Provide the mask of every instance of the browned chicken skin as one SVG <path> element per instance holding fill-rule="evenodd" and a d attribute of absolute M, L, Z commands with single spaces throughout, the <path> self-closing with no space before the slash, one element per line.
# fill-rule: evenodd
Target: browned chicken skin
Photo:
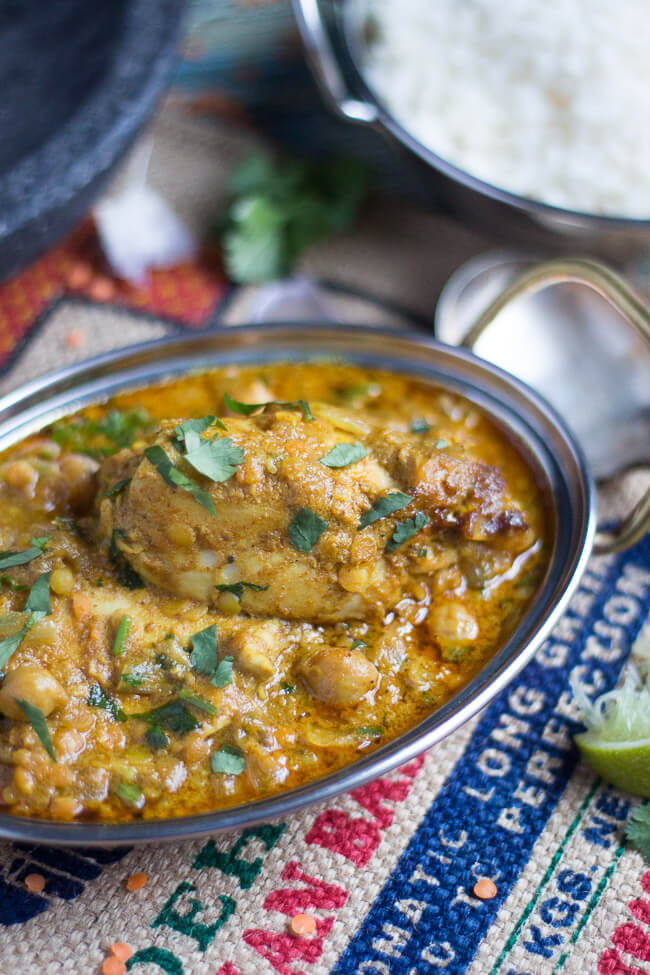
<path fill-rule="evenodd" d="M 524 514 L 509 497 L 498 470 L 467 458 L 461 448 L 433 443 L 382 422 L 375 415 L 312 403 L 315 420 L 309 423 L 299 411 L 273 407 L 252 417 L 226 417 L 227 432 L 214 424 L 203 433 L 203 439 L 226 437 L 243 450 L 243 458 L 229 478 L 218 483 L 198 473 L 186 460 L 173 432 L 181 421 L 165 421 L 148 445 L 157 444 L 172 464 L 211 496 L 215 515 L 186 490 L 169 484 L 144 453 L 147 443 L 109 458 L 100 470 L 100 495 L 120 480 L 131 478 L 124 490 L 99 502 L 99 531 L 106 544 L 112 541 L 144 579 L 174 594 L 217 604 L 222 586 L 245 582 L 240 605 L 252 613 L 316 622 L 372 618 L 397 605 L 413 564 L 414 552 L 443 535 L 518 551 L 530 543 Z M 297 550 L 289 527 L 300 510 L 307 509 L 327 524 L 309 551 Z M 345 467 L 329 468 L 321 461 L 337 444 L 362 443 L 367 455 Z M 396 511 L 362 528 L 361 519 L 379 500 L 400 491 L 413 499 Z M 398 545 L 392 541 L 397 525 L 419 514 L 418 531 Z"/>

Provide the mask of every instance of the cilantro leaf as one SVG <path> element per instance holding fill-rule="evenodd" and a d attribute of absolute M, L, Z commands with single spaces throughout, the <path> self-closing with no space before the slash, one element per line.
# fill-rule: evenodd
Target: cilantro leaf
<path fill-rule="evenodd" d="M 120 539 L 124 539 L 124 532 L 118 529 L 114 529 L 111 536 L 109 552 L 110 559 L 116 564 L 118 577 L 118 582 L 126 588 L 133 590 L 145 587 L 143 581 L 139 575 L 132 567 L 117 544 Z"/>
<path fill-rule="evenodd" d="M 428 422 L 423 419 L 414 419 L 410 425 L 410 431 L 413 433 L 422 434 L 426 433 L 431 430 L 431 426 Z"/>
<path fill-rule="evenodd" d="M 51 614 L 52 610 L 50 595 L 50 578 L 51 574 L 49 571 L 40 575 L 34 583 L 30 590 L 25 604 L 24 611 L 32 614 L 39 618 Z"/>
<path fill-rule="evenodd" d="M 169 742 L 169 739 L 165 733 L 158 727 L 153 725 L 145 731 L 145 738 L 150 747 L 155 751 L 160 750 L 168 746 Z"/>
<path fill-rule="evenodd" d="M 13 654 L 17 649 L 33 623 L 32 621 L 28 621 L 18 632 L 3 639 L 0 643 L 0 671 L 2 671 Z"/>
<path fill-rule="evenodd" d="M 218 688 L 221 688 L 231 683 L 233 678 L 233 672 L 234 656 L 225 656 L 219 663 L 210 681 L 211 684 Z"/>
<path fill-rule="evenodd" d="M 218 665 L 218 644 L 217 625 L 213 624 L 207 628 L 198 632 L 191 637 L 192 651 L 190 655 L 191 667 L 199 674 L 210 677 L 215 673 Z"/>
<path fill-rule="evenodd" d="M 366 647 L 367 645 L 364 641 L 358 638 L 357 638 L 352 641 L 352 643 L 350 649 L 353 650 L 360 647 Z"/>
<path fill-rule="evenodd" d="M 43 554 L 43 546 L 34 543 L 42 539 L 31 539 L 32 543 L 27 549 L 20 551 L 6 551 L 0 552 L 0 570 L 4 570 L 10 568 L 26 564 L 39 557 Z"/>
<path fill-rule="evenodd" d="M 640 852 L 647 861 L 650 861 L 650 806 L 644 805 L 639 805 L 630 812 L 624 831 L 625 836 L 632 846 Z"/>
<path fill-rule="evenodd" d="M 146 722 L 154 726 L 159 727 L 182 736 L 200 727 L 200 722 L 193 716 L 185 702 L 179 698 L 173 698 L 164 704 L 149 711 L 132 714 L 129 716 Z"/>
<path fill-rule="evenodd" d="M 55 762 L 57 761 L 52 741 L 45 717 L 41 709 L 26 700 L 22 699 L 14 698 L 15 702 L 20 708 L 31 725 L 38 737 L 50 758 Z"/>
<path fill-rule="evenodd" d="M 187 451 L 185 456 L 189 464 L 200 473 L 218 483 L 226 481 L 233 476 L 237 468 L 244 460 L 244 450 L 239 446 L 234 444 L 231 438 L 225 437 L 214 440 L 206 440 L 194 431 L 188 431 L 185 440 Z"/>
<path fill-rule="evenodd" d="M 220 749 L 213 752 L 210 759 L 211 769 L 216 774 L 224 774 L 239 775 L 244 771 L 246 764 L 243 752 L 235 746 L 223 744 Z"/>
<path fill-rule="evenodd" d="M 290 694 L 295 691 L 295 686 L 290 683 L 286 681 L 282 681 L 280 685 L 281 688 L 285 693 Z"/>
<path fill-rule="evenodd" d="M 242 581 L 230 584 L 215 584 L 215 589 L 221 592 L 226 592 L 234 594 L 240 601 L 246 588 L 257 592 L 261 591 L 265 591 L 269 588 L 268 585 L 264 586 L 259 585 L 245 581 Z"/>
<path fill-rule="evenodd" d="M 30 543 L 41 550 L 43 553 L 46 549 L 47 542 L 51 539 L 52 535 L 42 536 L 34 537 L 30 538 Z"/>
<path fill-rule="evenodd" d="M 99 495 L 99 499 L 115 496 L 122 492 L 127 485 L 131 482 L 132 478 L 128 477 L 118 481 L 105 491 Z"/>
<path fill-rule="evenodd" d="M 306 422 L 313 422 L 315 418 L 312 413 L 308 402 L 302 399 L 291 401 L 268 401 L 264 403 L 252 404 L 244 403 L 236 400 L 227 393 L 225 393 L 224 398 L 225 405 L 231 412 L 247 416 L 266 407 L 275 406 L 291 410 L 301 410 Z"/>
<path fill-rule="evenodd" d="M 325 160 L 316 162 L 297 160 L 286 160 L 278 164 L 268 157 L 256 154 L 240 163 L 231 180 L 231 191 L 236 195 L 222 224 L 221 237 L 229 277 L 239 283 L 253 283 L 286 276 L 302 251 L 317 239 L 349 227 L 355 218 L 367 188 L 368 172 L 364 164 L 354 160 Z"/>
<path fill-rule="evenodd" d="M 116 700 L 109 696 L 97 682 L 91 685 L 87 701 L 89 706 L 102 708 L 110 713 L 117 722 L 124 722 L 127 720 L 127 716 Z"/>
<path fill-rule="evenodd" d="M 27 585 L 20 584 L 15 582 L 12 578 L 6 575 L 2 575 L 0 578 L 0 585 L 6 586 L 12 590 L 16 592 L 21 591 L 28 589 Z"/>
<path fill-rule="evenodd" d="M 200 435 L 207 430 L 210 426 L 215 425 L 221 429 L 226 430 L 225 425 L 213 415 L 209 415 L 201 418 L 190 419 L 176 426 L 174 431 L 177 439 L 181 443 L 185 441 L 188 432 L 193 432 Z"/>
<path fill-rule="evenodd" d="M 308 553 L 323 533 L 328 528 L 328 523 L 307 507 L 303 507 L 297 512 L 289 526 L 288 533 L 292 544 L 299 552 Z"/>
<path fill-rule="evenodd" d="M 413 499 L 413 497 L 398 491 L 387 494 L 381 497 L 373 504 L 371 508 L 362 515 L 359 523 L 358 530 L 362 529 L 382 518 L 387 516 L 407 506 Z"/>
<path fill-rule="evenodd" d="M 217 713 L 216 707 L 209 701 L 200 696 L 193 693 L 188 690 L 184 689 L 179 692 L 179 697 L 180 697 L 199 710 L 204 712 L 212 716 Z"/>
<path fill-rule="evenodd" d="M 197 484 L 175 467 L 163 449 L 156 444 L 145 449 L 144 455 L 156 468 L 165 482 L 174 487 L 178 487 L 189 493 L 215 517 L 216 513 L 212 499 L 209 494 L 201 489 Z"/>
<path fill-rule="evenodd" d="M 338 444 L 324 456 L 320 458 L 320 463 L 329 468 L 341 468 L 346 467 L 362 459 L 368 455 L 368 451 L 366 447 L 358 441 L 353 443 L 342 443 Z"/>
<path fill-rule="evenodd" d="M 140 810 L 145 804 L 145 796 L 137 786 L 131 783 L 124 782 L 123 780 L 117 780 L 113 787 L 113 791 L 126 805 Z"/>
<path fill-rule="evenodd" d="M 397 524 L 394 532 L 391 538 L 385 546 L 385 551 L 388 553 L 392 552 L 411 538 L 418 532 L 429 524 L 429 518 L 422 512 L 417 512 L 413 519 L 407 519 Z"/>
<path fill-rule="evenodd" d="M 123 654 L 126 643 L 132 623 L 131 617 L 123 615 L 120 620 L 114 640 L 113 647 L 113 655 L 118 656 Z"/>
<path fill-rule="evenodd" d="M 384 733 L 384 729 L 380 726 L 364 726 L 356 728 L 356 733 L 365 737 L 381 737 Z"/>
<path fill-rule="evenodd" d="M 4 668 L 13 654 L 17 650 L 26 634 L 34 624 L 52 611 L 50 600 L 49 589 L 50 571 L 40 576 L 30 589 L 23 613 L 27 615 L 26 621 L 20 630 L 0 641 L 0 672 Z"/>
<path fill-rule="evenodd" d="M 60 421 L 54 424 L 50 431 L 53 440 L 59 445 L 83 454 L 99 459 L 109 456 L 121 448 L 132 446 L 137 434 L 142 434 L 153 429 L 153 421 L 143 409 L 121 411 L 113 409 L 98 421 L 85 416 Z"/>

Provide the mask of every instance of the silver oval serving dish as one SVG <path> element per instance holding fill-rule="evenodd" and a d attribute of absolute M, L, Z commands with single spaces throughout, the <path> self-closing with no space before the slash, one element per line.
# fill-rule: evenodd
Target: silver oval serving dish
<path fill-rule="evenodd" d="M 596 529 L 595 487 L 581 451 L 556 413 L 540 397 L 517 380 L 465 350 L 451 348 L 421 334 L 357 326 L 296 326 L 274 325 L 221 329 L 200 335 L 156 341 L 103 356 L 29 383 L 0 401 L 0 449 L 4 449 L 60 417 L 121 392 L 223 364 L 336 359 L 413 375 L 459 392 L 480 406 L 507 433 L 533 467 L 550 503 L 549 567 L 534 603 L 509 640 L 468 684 L 443 706 L 406 733 L 353 764 L 295 790 L 239 806 L 190 817 L 120 824 L 58 823 L 0 814 L 0 836 L 22 841 L 86 845 L 108 845 L 196 837 L 283 816 L 302 807 L 356 787 L 399 766 L 447 736 L 487 704 L 532 657 L 566 607 L 589 557 Z"/>

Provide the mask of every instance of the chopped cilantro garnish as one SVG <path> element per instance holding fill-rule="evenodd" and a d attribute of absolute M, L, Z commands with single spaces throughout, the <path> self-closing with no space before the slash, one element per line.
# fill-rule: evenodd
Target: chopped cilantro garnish
<path fill-rule="evenodd" d="M 366 447 L 358 441 L 353 443 L 339 443 L 320 459 L 320 463 L 325 466 L 331 468 L 341 468 L 346 467 L 364 458 L 368 455 L 368 451 Z"/>
<path fill-rule="evenodd" d="M 392 552 L 411 538 L 419 531 L 429 524 L 429 518 L 422 512 L 417 512 L 413 518 L 402 521 L 397 524 L 394 532 L 385 547 L 385 551 L 388 553 Z"/>
<path fill-rule="evenodd" d="M 0 671 L 2 671 L 13 654 L 17 649 L 34 622 L 29 620 L 18 632 L 3 639 L 0 643 Z"/>
<path fill-rule="evenodd" d="M 177 439 L 180 443 L 184 442 L 188 433 L 193 432 L 200 435 L 207 430 L 210 426 L 214 425 L 221 429 L 226 430 L 225 425 L 213 415 L 209 415 L 202 418 L 190 419 L 176 426 L 174 431 Z"/>
<path fill-rule="evenodd" d="M 217 626 L 214 624 L 198 632 L 191 637 L 192 651 L 190 655 L 191 667 L 199 674 L 209 677 L 213 676 L 218 665 L 218 643 Z"/>
<path fill-rule="evenodd" d="M 141 790 L 133 784 L 125 782 L 122 780 L 117 780 L 113 787 L 113 793 L 127 805 L 136 809 L 140 809 L 144 806 L 145 798 Z"/>
<path fill-rule="evenodd" d="M 17 583 L 10 577 L 6 575 L 2 575 L 0 578 L 0 584 L 9 588 L 13 591 L 17 592 L 26 590 L 29 587 L 26 585 Z"/>
<path fill-rule="evenodd" d="M 145 733 L 145 738 L 150 747 L 155 751 L 165 748 L 169 743 L 169 739 L 162 729 L 156 726 L 150 726 Z"/>
<path fill-rule="evenodd" d="M 281 688 L 285 693 L 290 694 L 295 691 L 295 685 L 291 684 L 286 681 L 282 681 L 280 685 Z"/>
<path fill-rule="evenodd" d="M 23 612 L 27 618 L 22 628 L 17 632 L 0 641 L 0 671 L 4 669 L 9 660 L 33 625 L 51 612 L 51 607 L 49 591 L 50 572 L 40 575 L 29 592 Z"/>
<path fill-rule="evenodd" d="M 650 862 L 650 806 L 643 805 L 639 805 L 630 812 L 624 831 L 625 838 L 630 842 L 633 847 L 639 851 L 646 860 Z"/>
<path fill-rule="evenodd" d="M 34 583 L 29 593 L 25 604 L 24 611 L 39 619 L 46 615 L 51 614 L 52 610 L 50 595 L 50 571 L 40 575 Z"/>
<path fill-rule="evenodd" d="M 99 499 L 111 497 L 120 493 L 130 482 L 132 478 L 128 477 L 118 481 L 105 491 L 99 495 Z"/>
<path fill-rule="evenodd" d="M 126 643 L 132 623 L 131 617 L 123 615 L 118 626 L 113 645 L 113 655 L 118 656 L 123 654 Z"/>
<path fill-rule="evenodd" d="M 132 567 L 117 544 L 119 539 L 124 539 L 124 533 L 118 529 L 114 529 L 111 536 L 109 555 L 111 559 L 116 565 L 118 577 L 118 582 L 126 588 L 133 590 L 143 588 L 144 584 L 140 576 Z"/>
<path fill-rule="evenodd" d="M 51 435 L 56 443 L 78 453 L 83 453 L 98 459 L 111 455 L 121 448 L 132 446 L 137 434 L 145 433 L 153 428 L 153 422 L 146 412 L 140 409 L 123 411 L 113 409 L 98 421 L 83 417 L 60 421 L 51 428 Z"/>
<path fill-rule="evenodd" d="M 24 550 L 20 551 L 6 551 L 0 552 L 0 571 L 29 563 L 43 554 L 45 545 L 50 536 L 45 536 L 38 538 L 32 538 L 30 546 Z"/>
<path fill-rule="evenodd" d="M 216 774 L 224 774 L 239 775 L 244 771 L 246 764 L 243 752 L 235 746 L 223 744 L 220 749 L 213 752 L 210 759 L 211 769 Z"/>
<path fill-rule="evenodd" d="M 225 656 L 219 663 L 213 676 L 209 682 L 219 689 L 231 683 L 233 678 L 233 672 L 234 656 Z"/>
<path fill-rule="evenodd" d="M 315 160 L 288 159 L 278 162 L 257 153 L 243 160 L 236 169 L 231 180 L 231 189 L 234 196 L 222 225 L 221 240 L 229 279 L 239 283 L 252 283 L 288 277 L 292 267 L 300 254 L 314 241 L 352 225 L 366 191 L 369 175 L 365 163 L 351 159 L 331 159 Z"/>
<path fill-rule="evenodd" d="M 315 418 L 312 413 L 308 402 L 302 399 L 291 401 L 269 401 L 264 403 L 250 404 L 241 402 L 236 400 L 226 393 L 224 397 L 224 401 L 226 406 L 231 412 L 248 416 L 257 411 L 265 408 L 275 406 L 286 409 L 293 410 L 300 410 L 303 414 L 303 418 L 308 422 L 313 422 Z"/>
<path fill-rule="evenodd" d="M 110 713 L 117 722 L 124 722 L 127 720 L 127 716 L 116 700 L 109 696 L 97 682 L 91 685 L 87 701 L 89 706 L 102 708 Z"/>
<path fill-rule="evenodd" d="M 297 512 L 289 526 L 288 533 L 292 544 L 299 552 L 308 553 L 328 527 L 328 523 L 307 507 L 303 507 Z"/>
<path fill-rule="evenodd" d="M 370 509 L 363 514 L 360 520 L 358 528 L 360 530 L 382 518 L 388 516 L 396 511 L 406 507 L 414 498 L 402 492 L 396 491 L 383 496 L 377 499 Z"/>
<path fill-rule="evenodd" d="M 31 725 L 38 737 L 50 758 L 55 762 L 57 761 L 52 741 L 45 717 L 42 711 L 38 707 L 26 700 L 14 698 L 15 702 L 20 708 Z"/>
<path fill-rule="evenodd" d="M 356 728 L 356 731 L 358 734 L 366 737 L 381 737 L 384 733 L 384 729 L 379 726 L 364 726 Z"/>
<path fill-rule="evenodd" d="M 411 423 L 410 428 L 411 433 L 423 434 L 431 430 L 431 426 L 428 422 L 423 419 L 414 419 Z"/>
<path fill-rule="evenodd" d="M 125 672 L 120 675 L 120 680 L 124 683 L 131 687 L 136 688 L 140 687 L 146 681 L 146 675 L 129 672 Z"/>
<path fill-rule="evenodd" d="M 362 640 L 356 637 L 352 642 L 350 649 L 354 650 L 361 647 L 365 647 L 368 645 Z"/>
<path fill-rule="evenodd" d="M 185 456 L 188 463 L 196 470 L 213 481 L 219 483 L 226 481 L 233 476 L 237 468 L 244 460 L 244 450 L 239 446 L 234 444 L 231 438 L 225 437 L 207 440 L 194 431 L 188 431 L 185 438 L 186 452 Z"/>
<path fill-rule="evenodd" d="M 179 698 L 173 698 L 164 704 L 147 712 L 136 713 L 128 716 L 147 722 L 155 727 L 159 727 L 182 736 L 194 730 L 200 726 L 200 722 L 193 716 L 185 702 Z"/>
<path fill-rule="evenodd" d="M 215 584 L 215 589 L 221 592 L 233 593 L 240 601 L 246 588 L 257 592 L 266 591 L 269 587 L 267 586 L 262 586 L 245 581 L 242 581 L 230 584 Z"/>
<path fill-rule="evenodd" d="M 179 693 L 179 697 L 191 704 L 199 710 L 204 712 L 212 716 L 217 713 L 216 707 L 210 702 L 200 696 L 193 693 L 183 688 Z"/>
<path fill-rule="evenodd" d="M 212 499 L 208 493 L 204 491 L 192 480 L 175 467 L 163 449 L 158 444 L 145 448 L 144 454 L 148 461 L 155 467 L 165 482 L 174 487 L 178 487 L 192 495 L 196 501 L 206 508 L 215 517 L 216 513 Z"/>

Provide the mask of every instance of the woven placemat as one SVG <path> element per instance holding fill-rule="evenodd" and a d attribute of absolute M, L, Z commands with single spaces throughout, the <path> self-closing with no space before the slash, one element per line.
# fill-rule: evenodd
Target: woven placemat
<path fill-rule="evenodd" d="M 594 692 L 613 684 L 647 613 L 650 588 L 650 538 L 625 555 L 593 558 L 572 606 L 531 665 L 482 714 L 425 755 L 395 773 L 322 806 L 274 823 L 206 841 L 132 849 L 72 851 L 0 844 L 0 973 L 35 972 L 50 975 L 91 975 L 99 971 L 111 942 L 126 941 L 135 952 L 126 967 L 140 975 L 326 975 L 421 975 L 439 971 L 477 975 L 545 975 L 563 970 L 568 975 L 642 975 L 650 958 L 650 873 L 637 853 L 622 848 L 622 828 L 631 800 L 599 782 L 579 761 L 571 740 L 577 718 L 568 688 L 571 673 Z M 78 301 L 62 301 L 40 321 L 38 333 L 3 379 L 4 390 L 49 367 L 98 351 L 165 334 L 178 326 L 130 311 Z M 300 940 L 287 933 L 287 920 L 302 910 L 318 919 L 315 935 Z M 493 877 L 499 891 L 493 901 L 478 901 L 470 892 L 478 876 Z M 228 321 L 235 323 L 251 304 L 245 293 L 229 304 Z M 43 894 L 28 893 L 23 878 L 34 871 L 47 878 Z M 125 879 L 136 871 L 148 874 L 147 885 L 135 894 L 125 890 Z M 347 307 L 364 319 L 370 315 L 358 303 Z M 84 336 L 80 347 L 67 342 L 70 333 Z"/>

